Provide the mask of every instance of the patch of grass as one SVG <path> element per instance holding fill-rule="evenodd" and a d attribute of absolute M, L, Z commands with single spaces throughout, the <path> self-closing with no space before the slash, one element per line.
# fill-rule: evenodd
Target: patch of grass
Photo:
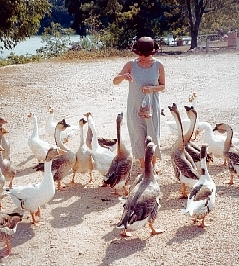
<path fill-rule="evenodd" d="M 31 62 L 39 62 L 40 58 L 40 56 L 36 55 L 31 55 L 27 56 L 21 55 L 20 56 L 16 55 L 13 53 L 12 53 L 5 59 L 0 59 L 0 67 L 3 66 L 10 65 L 23 64 Z"/>
<path fill-rule="evenodd" d="M 88 50 L 84 49 L 77 51 L 73 51 L 71 50 L 65 53 L 60 56 L 60 59 L 65 60 L 88 60 L 104 58 L 117 57 L 123 57 L 132 56 L 132 52 L 129 50 L 119 50 L 110 48 L 110 49 Z"/>

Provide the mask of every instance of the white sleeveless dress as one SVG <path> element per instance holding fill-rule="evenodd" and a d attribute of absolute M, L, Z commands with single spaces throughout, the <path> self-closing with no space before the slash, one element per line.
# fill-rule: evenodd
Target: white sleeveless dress
<path fill-rule="evenodd" d="M 138 64 L 135 58 L 132 62 L 132 68 L 131 73 L 133 80 L 132 82 L 129 82 L 129 89 L 127 103 L 127 125 L 132 148 L 132 152 L 135 158 L 135 159 L 139 159 L 144 158 L 145 154 L 145 140 L 147 136 L 151 136 L 153 142 L 157 145 L 156 152 L 153 154 L 161 159 L 161 155 L 159 147 L 160 143 L 160 115 L 161 111 L 160 102 L 159 92 L 152 92 L 152 101 L 153 113 L 151 118 L 143 118 L 139 117 L 138 113 L 140 106 L 141 102 L 146 94 L 142 92 L 142 86 L 147 85 L 158 85 L 159 74 L 159 65 L 162 63 L 154 58 L 155 61 L 150 68 L 141 68 Z"/>

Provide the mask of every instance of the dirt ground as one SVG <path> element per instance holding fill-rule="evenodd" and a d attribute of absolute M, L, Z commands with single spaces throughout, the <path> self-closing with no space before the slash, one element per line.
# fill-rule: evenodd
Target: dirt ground
<path fill-rule="evenodd" d="M 230 187 L 226 183 L 229 179 L 228 167 L 222 166 L 222 159 L 214 158 L 214 162 L 209 167 L 209 171 L 217 186 L 216 204 L 212 212 L 208 215 L 207 220 L 211 225 L 204 229 L 192 224 L 190 217 L 182 215 L 179 211 L 185 206 L 186 200 L 179 199 L 181 186 L 175 178 L 170 160 L 171 147 L 176 137 L 170 133 L 166 120 L 173 120 L 168 108 L 173 102 L 177 103 L 182 118 L 186 117 L 183 105 L 188 104 L 188 93 L 197 92 L 198 96 L 197 109 L 200 121 L 207 121 L 213 126 L 218 122 L 226 122 L 233 128 L 235 136 L 239 136 L 239 114 L 238 110 L 239 84 L 239 51 L 227 52 L 192 53 L 172 56 L 162 54 L 157 57 L 165 64 L 166 78 L 166 92 L 161 94 L 162 107 L 165 111 L 165 117 L 161 117 L 161 142 L 162 160 L 157 163 L 160 170 L 158 180 L 162 193 L 161 206 L 154 226 L 164 229 L 164 233 L 156 236 L 150 236 L 149 227 L 132 232 L 134 236 L 122 239 L 116 226 L 122 214 L 122 204 L 109 188 L 99 187 L 103 177 L 94 170 L 95 183 L 88 184 L 89 176 L 77 174 L 76 184 L 65 191 L 56 191 L 54 198 L 42 208 L 42 219 L 46 223 L 36 227 L 31 224 L 30 214 L 25 210 L 23 220 L 17 227 L 17 231 L 11 241 L 12 253 L 8 258 L 1 259 L 0 265 L 90 265 L 94 266 L 173 265 L 238 265 L 239 257 L 239 211 L 239 179 L 235 178 L 235 184 Z M 27 142 L 33 127 L 27 116 L 30 111 L 38 116 L 39 134 L 42 139 L 54 143 L 54 139 L 45 132 L 45 125 L 48 114 L 47 108 L 50 104 L 55 110 L 55 121 L 65 118 L 69 124 L 77 125 L 84 112 L 92 112 L 96 125 L 98 137 L 116 137 L 116 117 L 119 112 L 126 113 L 127 84 L 126 80 L 117 87 L 112 84 L 113 77 L 130 58 L 116 58 L 89 62 L 75 61 L 68 62 L 48 61 L 0 68 L 1 96 L 1 114 L 8 122 L 5 127 L 9 132 L 7 137 L 11 145 L 11 161 L 17 172 L 13 185 L 17 186 L 40 182 L 42 178 L 42 172 L 35 172 L 32 168 L 37 162 L 29 148 Z M 3 200 L 3 212 L 17 210 L 10 197 L 6 196 Z M 67 144 L 73 151 L 77 151 L 79 144 L 79 134 Z M 130 147 L 125 118 L 122 129 L 125 143 Z M 135 178 L 138 172 L 138 163 L 134 161 L 131 181 Z M 63 181 L 67 184 L 73 175 L 69 174 Z M 196 140 L 199 144 L 203 142 L 203 134 Z"/>

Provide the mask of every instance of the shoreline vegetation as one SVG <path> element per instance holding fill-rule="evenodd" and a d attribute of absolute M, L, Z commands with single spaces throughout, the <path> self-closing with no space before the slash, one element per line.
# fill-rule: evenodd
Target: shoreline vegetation
<path fill-rule="evenodd" d="M 33 55 L 18 55 L 13 52 L 9 53 L 11 54 L 5 58 L 0 58 L 0 66 L 23 64 L 31 62 L 38 62 L 41 60 L 51 59 L 52 60 L 90 60 L 107 58 L 118 57 L 126 57 L 131 56 L 131 49 L 119 50 L 112 48 L 106 48 L 94 49 L 85 47 L 78 50 L 70 49 L 66 51 L 57 50 L 52 53 L 53 47 L 52 45 L 49 47 L 46 46 L 36 50 L 38 51 Z M 228 43 L 226 42 L 215 41 L 210 43 L 208 51 L 206 48 L 206 43 L 202 43 L 196 48 L 190 51 L 190 45 L 174 46 L 162 45 L 157 55 L 185 55 L 194 53 L 198 54 L 199 53 L 222 52 L 234 51 L 236 49 L 232 47 L 228 47 Z"/>

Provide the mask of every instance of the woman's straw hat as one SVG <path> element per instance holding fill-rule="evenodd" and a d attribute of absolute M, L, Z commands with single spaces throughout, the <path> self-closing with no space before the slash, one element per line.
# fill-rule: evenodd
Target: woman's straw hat
<path fill-rule="evenodd" d="M 151 37 L 140 37 L 137 42 L 133 44 L 132 49 L 133 52 L 138 55 L 142 55 L 147 56 L 156 54 L 159 49 L 159 45 L 156 43 L 154 41 Z"/>

